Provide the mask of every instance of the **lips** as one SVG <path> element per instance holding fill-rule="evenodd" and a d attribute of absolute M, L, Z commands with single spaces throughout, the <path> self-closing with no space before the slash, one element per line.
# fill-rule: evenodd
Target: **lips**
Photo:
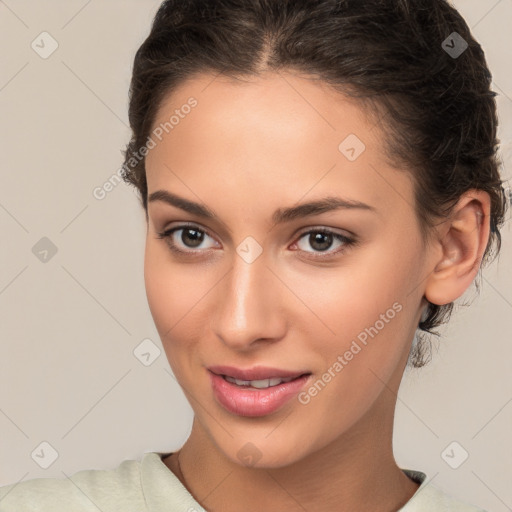
<path fill-rule="evenodd" d="M 209 371 L 217 375 L 224 376 L 228 376 L 240 380 L 246 381 L 270 379 L 275 378 L 290 379 L 294 379 L 306 374 L 312 373 L 306 370 L 299 371 L 295 371 L 263 366 L 258 366 L 247 369 L 243 369 L 230 366 L 221 366 L 220 365 L 207 367 Z"/>
<path fill-rule="evenodd" d="M 212 392 L 217 403 L 230 413 L 238 416 L 253 417 L 264 416 L 269 415 L 278 411 L 293 399 L 308 383 L 312 379 L 311 374 L 304 374 L 290 381 L 258 389 L 251 386 L 241 385 L 227 381 L 228 377 L 224 377 L 210 371 L 209 373 Z M 293 371 L 292 375 L 298 373 Z M 268 375 L 268 368 L 265 369 Z M 255 384 L 256 380 L 251 380 Z"/>
<path fill-rule="evenodd" d="M 227 411 L 238 416 L 245 416 L 252 417 L 269 415 L 279 410 L 303 389 L 312 378 L 312 373 L 306 370 L 297 371 L 264 366 L 257 366 L 247 369 L 218 365 L 205 368 L 209 371 L 211 387 L 216 401 Z"/>

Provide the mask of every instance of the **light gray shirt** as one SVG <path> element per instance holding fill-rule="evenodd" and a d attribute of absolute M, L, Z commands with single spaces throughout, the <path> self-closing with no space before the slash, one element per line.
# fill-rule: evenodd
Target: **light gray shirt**
<path fill-rule="evenodd" d="M 110 470 L 82 470 L 75 473 L 69 478 L 38 478 L 0 487 L 0 512 L 168 512 L 206 512 L 165 464 L 161 458 L 169 453 L 148 452 L 144 454 L 140 460 L 125 460 L 117 468 Z M 396 512 L 486 512 L 479 508 L 454 498 L 429 483 L 424 472 L 406 469 L 402 469 L 407 476 L 421 485 L 406 505 Z"/>

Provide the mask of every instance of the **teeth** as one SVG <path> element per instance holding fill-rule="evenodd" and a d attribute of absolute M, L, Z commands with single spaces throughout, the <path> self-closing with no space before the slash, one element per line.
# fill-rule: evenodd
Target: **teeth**
<path fill-rule="evenodd" d="M 223 376 L 227 381 L 238 385 L 239 386 L 250 386 L 255 388 L 262 389 L 277 385 L 284 382 L 288 382 L 294 379 L 293 377 L 289 378 L 274 378 L 258 380 L 241 380 L 228 376 Z"/>

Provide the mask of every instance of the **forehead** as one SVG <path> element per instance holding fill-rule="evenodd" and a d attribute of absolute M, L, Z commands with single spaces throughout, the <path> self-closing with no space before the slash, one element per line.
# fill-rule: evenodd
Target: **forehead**
<path fill-rule="evenodd" d="M 198 104 L 189 117 L 202 121 L 193 128 L 201 130 L 201 136 L 212 126 L 226 136 L 230 130 L 241 135 L 236 128 L 243 127 L 242 134 L 257 131 L 267 133 L 269 141 L 275 140 L 277 134 L 280 142 L 287 137 L 294 141 L 301 136 L 310 140 L 312 136 L 336 141 L 344 132 L 357 132 L 361 135 L 366 135 L 368 142 L 373 144 L 373 139 L 383 134 L 377 133 L 368 134 L 375 126 L 368 113 L 357 100 L 335 90 L 322 80 L 309 76 L 303 76 L 287 71 L 280 72 L 267 72 L 257 76 L 234 78 L 222 75 L 197 74 L 180 85 L 164 98 L 153 123 L 154 127 L 165 123 L 171 114 L 185 105 L 190 97 L 194 97 Z"/>
<path fill-rule="evenodd" d="M 273 195 L 278 190 L 288 202 L 296 202 L 306 194 L 336 189 L 363 201 L 382 206 L 396 202 L 397 195 L 410 194 L 409 178 L 390 167 L 384 152 L 384 133 L 357 101 L 334 90 L 324 82 L 286 72 L 278 72 L 239 80 L 220 75 L 198 75 L 186 81 L 164 99 L 155 118 L 153 129 L 167 126 L 145 160 L 149 191 L 178 185 L 177 181 L 192 183 L 196 191 L 206 192 L 232 189 L 245 190 L 249 188 L 255 193 L 265 194 L 271 186 Z M 190 97 L 197 103 L 193 108 L 183 108 L 190 103 Z M 174 114 L 174 121 L 170 127 L 168 122 Z"/>

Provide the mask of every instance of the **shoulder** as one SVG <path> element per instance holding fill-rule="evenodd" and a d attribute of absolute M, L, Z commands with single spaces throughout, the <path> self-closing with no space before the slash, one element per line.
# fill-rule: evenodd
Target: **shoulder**
<path fill-rule="evenodd" d="M 110 512 L 122 510 L 127 512 L 144 510 L 144 499 L 140 482 L 140 462 L 136 460 L 125 460 L 116 469 L 104 470 L 95 469 L 78 471 L 69 477 L 57 478 L 38 478 L 0 487 L 0 512 L 58 512 L 62 511 L 91 512 Z"/>
<path fill-rule="evenodd" d="M 409 501 L 397 512 L 429 512 L 433 510 L 437 512 L 487 512 L 476 506 L 454 497 L 432 484 L 423 472 L 405 469 L 404 472 L 411 478 L 421 485 Z"/>

